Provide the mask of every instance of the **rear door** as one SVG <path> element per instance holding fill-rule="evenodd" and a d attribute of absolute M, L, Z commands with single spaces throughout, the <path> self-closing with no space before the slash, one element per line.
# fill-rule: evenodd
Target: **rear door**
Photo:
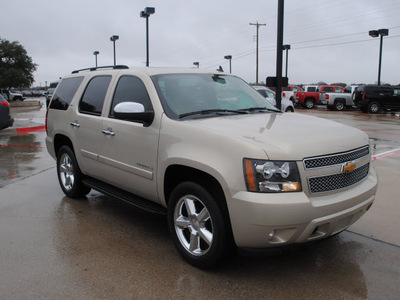
<path fill-rule="evenodd" d="M 103 107 L 112 77 L 111 75 L 102 75 L 91 78 L 76 109 L 77 111 L 74 119 L 70 120 L 70 123 L 73 128 L 72 133 L 72 138 L 76 143 L 75 150 L 77 159 L 83 173 L 99 179 L 104 178 L 105 170 L 99 162 L 99 154 L 102 147 L 102 141 L 103 137 L 102 130 L 102 118 L 101 116 Z"/>

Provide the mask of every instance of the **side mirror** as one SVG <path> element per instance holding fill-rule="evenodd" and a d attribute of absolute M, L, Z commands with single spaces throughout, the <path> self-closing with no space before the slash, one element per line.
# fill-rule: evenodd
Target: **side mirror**
<path fill-rule="evenodd" d="M 143 105 L 139 103 L 133 102 L 122 102 L 117 104 L 113 110 L 115 118 L 119 119 L 124 120 L 142 123 L 147 128 L 152 122 L 154 118 L 154 111 L 146 111 Z"/>

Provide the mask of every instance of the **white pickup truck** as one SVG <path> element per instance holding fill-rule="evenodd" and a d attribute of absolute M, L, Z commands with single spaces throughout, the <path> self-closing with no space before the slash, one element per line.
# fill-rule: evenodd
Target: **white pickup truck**
<path fill-rule="evenodd" d="M 344 91 L 339 93 L 331 92 L 320 92 L 319 103 L 322 104 L 326 104 L 328 109 L 333 110 L 341 111 L 345 109 L 345 108 L 349 108 L 354 106 L 353 98 L 354 92 L 357 87 L 358 86 L 347 86 Z"/>

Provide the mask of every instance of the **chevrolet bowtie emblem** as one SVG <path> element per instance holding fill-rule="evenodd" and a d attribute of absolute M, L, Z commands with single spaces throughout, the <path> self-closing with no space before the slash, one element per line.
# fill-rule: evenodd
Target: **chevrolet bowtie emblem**
<path fill-rule="evenodd" d="M 349 173 L 353 171 L 356 167 L 356 163 L 353 161 L 354 162 L 349 162 L 342 164 L 342 173 Z"/>

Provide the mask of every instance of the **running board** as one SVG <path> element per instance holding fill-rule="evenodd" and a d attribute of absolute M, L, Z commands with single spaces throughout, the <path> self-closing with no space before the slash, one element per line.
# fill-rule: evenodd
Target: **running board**
<path fill-rule="evenodd" d="M 151 213 L 159 215 L 166 215 L 168 209 L 156 203 L 136 195 L 132 194 L 103 182 L 93 178 L 85 177 L 82 181 L 85 185 L 100 192 L 109 196 L 114 197 L 118 199 L 128 203 L 139 209 L 144 210 Z"/>

